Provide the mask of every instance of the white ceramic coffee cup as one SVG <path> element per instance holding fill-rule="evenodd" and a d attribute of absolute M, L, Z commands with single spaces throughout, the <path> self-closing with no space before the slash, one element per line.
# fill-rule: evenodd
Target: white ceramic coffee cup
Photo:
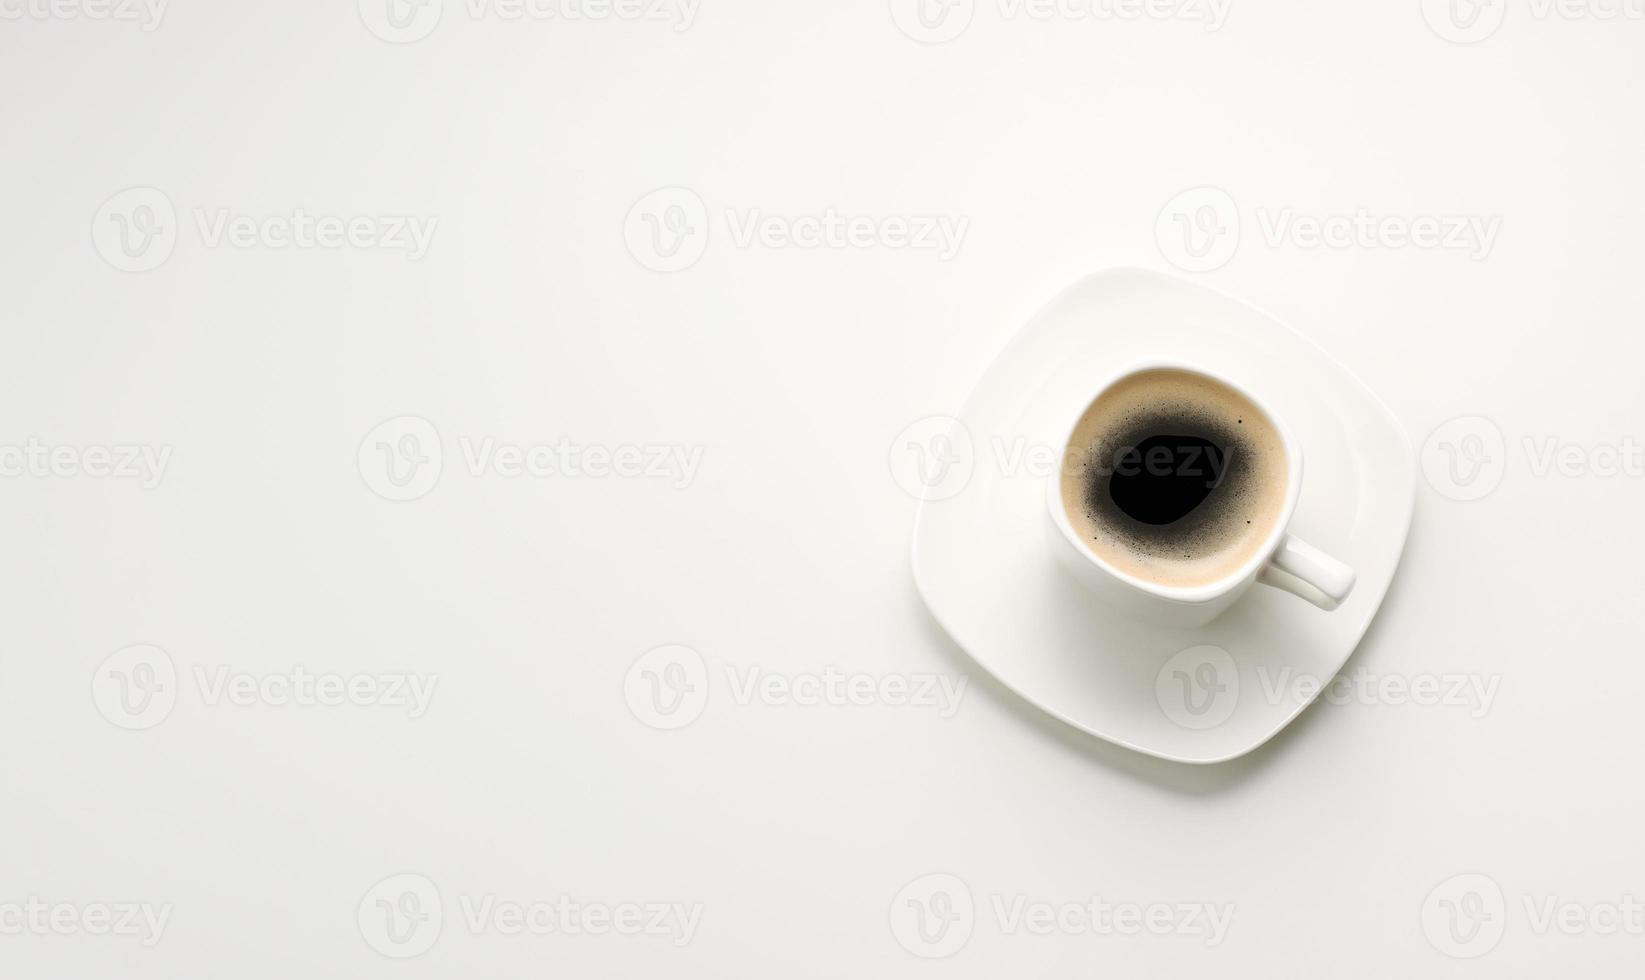
<path fill-rule="evenodd" d="M 1080 406 L 1058 446 L 1056 470 L 1048 482 L 1046 498 L 1051 527 L 1052 548 L 1063 565 L 1100 598 L 1128 614 L 1154 622 L 1187 627 L 1201 626 L 1227 610 L 1257 581 L 1288 591 L 1328 611 L 1336 608 L 1351 593 L 1356 577 L 1355 570 L 1290 534 L 1288 530 L 1301 493 L 1304 460 L 1300 446 L 1283 423 L 1252 394 L 1220 374 L 1180 362 L 1155 360 L 1133 364 L 1103 383 Z M 1261 546 L 1236 569 L 1214 581 L 1189 587 L 1152 582 L 1117 568 L 1094 551 L 1072 526 L 1062 500 L 1061 471 L 1078 424 L 1092 404 L 1113 386 L 1140 372 L 1168 369 L 1200 376 L 1240 394 L 1265 416 L 1279 436 L 1287 460 L 1287 479 L 1282 509 Z"/>

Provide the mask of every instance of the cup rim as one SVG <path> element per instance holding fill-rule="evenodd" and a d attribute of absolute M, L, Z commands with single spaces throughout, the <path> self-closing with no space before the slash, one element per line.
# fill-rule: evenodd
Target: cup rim
<path fill-rule="evenodd" d="M 1101 382 L 1083 402 L 1057 445 L 1056 463 L 1047 485 L 1047 506 L 1054 524 L 1084 558 L 1121 582 L 1147 594 L 1178 603 L 1198 604 L 1216 601 L 1255 576 L 1284 541 L 1300 497 L 1303 466 L 1302 451 L 1291 432 L 1260 398 L 1222 373 L 1190 362 L 1163 358 L 1150 358 L 1132 362 Z M 1192 586 L 1176 586 L 1152 582 L 1122 570 L 1095 552 L 1075 531 L 1062 504 L 1061 481 L 1069 446 L 1081 420 L 1096 400 L 1119 383 L 1142 372 L 1164 369 L 1175 370 L 1197 375 L 1227 387 L 1247 399 L 1263 415 L 1278 434 L 1287 459 L 1287 491 L 1280 513 L 1261 545 L 1238 568 L 1211 582 Z"/>

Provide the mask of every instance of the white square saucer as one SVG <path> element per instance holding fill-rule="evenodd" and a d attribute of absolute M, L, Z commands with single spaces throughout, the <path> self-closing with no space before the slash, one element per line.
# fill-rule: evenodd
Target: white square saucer
<path fill-rule="evenodd" d="M 947 434 L 947 466 L 933 471 L 917 516 L 913 553 L 915 584 L 938 622 L 975 661 L 1027 701 L 1076 728 L 1143 753 L 1178 762 L 1217 763 L 1241 756 L 1263 744 L 1297 716 L 1319 692 L 1348 660 L 1382 602 L 1403 551 L 1414 504 L 1415 460 L 1403 427 L 1366 386 L 1312 343 L 1262 311 L 1216 291 L 1167 275 L 1134 269 L 1099 272 L 1067 289 L 1036 315 L 989 367 Z M 1134 621 L 1100 603 L 1056 563 L 1049 547 L 1043 483 L 1055 467 L 1054 446 L 1098 381 L 1126 364 L 1151 357 L 1170 357 L 1220 372 L 1247 388 L 1291 428 L 1305 455 L 1303 487 L 1292 528 L 1300 537 L 1351 565 L 1359 575 L 1355 591 L 1338 610 L 1327 612 L 1281 590 L 1258 586 L 1228 612 L 1203 628 L 1183 629 Z"/>

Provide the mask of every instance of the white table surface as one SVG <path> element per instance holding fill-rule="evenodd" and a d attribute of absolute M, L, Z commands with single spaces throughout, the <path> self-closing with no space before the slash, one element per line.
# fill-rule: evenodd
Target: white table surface
<path fill-rule="evenodd" d="M 1495 36 L 1464 45 L 1441 38 L 1417 4 L 1232 3 L 1217 31 L 1186 19 L 1037 19 L 985 0 L 952 42 L 916 43 L 879 0 L 814 5 L 702 0 L 691 22 L 482 16 L 455 0 L 426 39 L 388 44 L 351 3 L 225 4 L 172 0 L 158 25 L 13 0 L 0 27 L 3 328 L 0 447 L 6 638 L 0 661 L 0 972 L 21 977 L 869 976 L 1624 976 L 1645 962 L 1645 922 L 1607 912 L 1645 899 L 1641 774 L 1643 473 L 1594 474 L 1644 437 L 1645 19 L 1568 16 L 1515 0 Z M 907 553 L 914 507 L 887 460 L 906 425 L 953 411 L 993 355 L 1057 288 L 1104 265 L 1173 269 L 1155 230 L 1167 201 L 1202 185 L 1225 190 L 1243 232 L 1225 264 L 1190 276 L 1266 307 L 1324 346 L 1383 396 L 1419 447 L 1447 419 L 1482 416 L 1502 433 L 1481 498 L 1422 482 L 1404 567 L 1349 669 L 1381 678 L 1461 677 L 1497 685 L 1488 710 L 1376 696 L 1317 706 L 1255 756 L 1213 769 L 1160 764 L 1059 727 L 986 678 L 933 624 L 912 590 Z M 462 453 L 487 439 L 514 445 L 659 446 L 702 455 L 691 480 L 472 475 Z M 290 216 L 296 208 L 335 219 L 405 215 L 438 222 L 425 258 L 383 248 L 241 247 L 208 234 L 218 216 Z M 763 215 L 964 218 L 959 251 L 738 245 L 736 223 Z M 1488 256 L 1388 240 L 1328 248 L 1266 233 L 1283 218 L 1358 214 L 1500 220 Z M 662 187 L 687 187 L 703 201 L 708 248 L 691 268 L 659 274 L 624 247 L 629 208 Z M 382 499 L 356 451 L 381 421 L 426 418 L 445 450 L 440 484 L 409 503 Z M 1233 906 L 1220 942 L 1171 917 L 1165 936 L 1094 928 L 1072 912 L 1038 936 L 1011 909 L 1096 900 L 1118 907 Z M 676 643 L 700 654 L 709 698 L 690 725 L 662 732 L 646 722 L 642 653 Z M 562 898 L 599 916 L 650 903 L 681 906 L 670 935 L 567 935 L 548 911 L 522 936 L 481 911 Z M 388 704 L 288 704 L 277 683 L 296 669 L 333 678 L 438 677 L 421 718 Z M 110 724 L 108 657 L 136 644 L 158 645 L 177 673 L 145 731 Z M 129 187 L 155 187 L 174 208 L 148 272 L 113 269 L 105 201 Z M 751 671 L 804 685 L 828 669 L 880 683 L 866 706 L 738 696 Z M 407 873 L 431 884 L 444 928 L 396 945 L 368 924 Z M 936 949 L 908 928 L 936 873 L 955 876 L 975 909 Z M 883 681 L 968 677 L 957 711 L 893 704 Z M 170 451 L 157 486 L 99 472 L 99 446 Z M 126 903 L 166 916 L 163 929 L 98 935 Z M 223 675 L 262 685 L 242 706 L 212 692 Z M 1571 447 L 1564 472 L 1539 465 L 1546 447 Z"/>

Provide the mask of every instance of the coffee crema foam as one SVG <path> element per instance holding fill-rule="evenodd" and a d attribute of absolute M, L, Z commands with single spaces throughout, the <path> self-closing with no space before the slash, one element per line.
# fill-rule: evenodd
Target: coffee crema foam
<path fill-rule="evenodd" d="M 1063 508 L 1076 533 L 1107 563 L 1135 577 L 1163 585 L 1189 587 L 1217 582 L 1245 565 L 1263 545 L 1281 516 L 1288 491 L 1289 469 L 1283 438 L 1270 418 L 1246 396 L 1209 377 L 1177 368 L 1146 370 L 1121 380 L 1098 396 L 1078 421 L 1062 464 L 1060 485 Z"/>

